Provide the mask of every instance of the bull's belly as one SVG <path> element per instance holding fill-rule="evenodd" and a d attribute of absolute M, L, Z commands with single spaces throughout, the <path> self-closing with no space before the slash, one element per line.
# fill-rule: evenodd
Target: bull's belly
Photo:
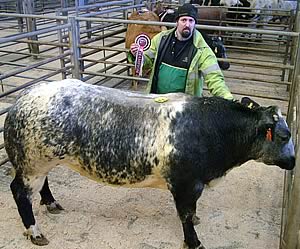
<path fill-rule="evenodd" d="M 112 172 L 106 177 L 100 175 L 102 174 L 97 173 L 95 169 L 88 170 L 77 162 L 68 162 L 60 164 L 66 166 L 79 173 L 79 174 L 92 180 L 107 185 L 116 186 L 120 186 L 130 188 L 145 188 L 150 187 L 148 188 L 168 189 L 166 180 L 164 178 L 160 173 L 159 169 L 152 170 L 151 174 L 143 176 L 136 177 L 127 173 L 127 177 L 121 177 L 122 174 L 116 174 L 116 172 Z"/>
<path fill-rule="evenodd" d="M 148 187 L 153 188 L 164 189 L 168 189 L 166 180 L 161 176 L 158 176 L 154 174 L 150 174 L 152 175 L 145 176 L 147 177 L 142 181 L 134 183 L 125 184 L 124 186 L 126 187 L 133 188 L 143 188 Z"/>

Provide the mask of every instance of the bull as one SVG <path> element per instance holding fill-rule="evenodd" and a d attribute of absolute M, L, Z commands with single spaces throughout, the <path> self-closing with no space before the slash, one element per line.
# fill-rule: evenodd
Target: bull
<path fill-rule="evenodd" d="M 41 204 L 45 205 L 50 212 L 56 213 L 63 209 L 53 196 L 49 188 L 47 176 L 48 172 L 57 165 L 67 165 L 92 179 L 108 184 L 136 187 L 168 188 L 173 195 L 178 215 L 182 223 L 185 246 L 190 249 L 204 248 L 197 236 L 194 226 L 197 221 L 196 210 L 196 203 L 206 185 L 215 179 L 224 176 L 227 171 L 252 159 L 271 165 L 276 165 L 283 169 L 290 170 L 295 167 L 295 154 L 290 131 L 277 106 L 264 107 L 256 106 L 250 108 L 243 104 L 216 97 L 205 97 L 201 98 L 178 93 L 160 95 L 135 93 L 86 84 L 78 80 L 67 79 L 62 81 L 41 84 L 24 91 L 7 114 L 4 127 L 5 148 L 16 173 L 10 187 L 20 215 L 26 230 L 25 234 L 34 244 L 46 246 L 49 242 L 39 229 L 33 214 L 31 197 L 39 191 L 41 198 Z"/>

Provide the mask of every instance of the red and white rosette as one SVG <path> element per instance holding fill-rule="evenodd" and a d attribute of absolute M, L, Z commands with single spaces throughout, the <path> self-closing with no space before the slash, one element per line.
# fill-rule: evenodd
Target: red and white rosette
<path fill-rule="evenodd" d="M 138 50 L 136 54 L 135 65 L 135 71 L 136 75 L 141 76 L 142 76 L 142 70 L 144 57 L 143 55 L 144 51 L 148 50 L 150 46 L 151 42 L 151 40 L 149 36 L 145 34 L 140 34 L 135 38 L 135 42 L 138 46 Z"/>

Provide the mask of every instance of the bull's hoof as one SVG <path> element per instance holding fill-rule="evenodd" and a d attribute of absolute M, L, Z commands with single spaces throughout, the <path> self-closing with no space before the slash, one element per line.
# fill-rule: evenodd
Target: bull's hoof
<path fill-rule="evenodd" d="M 184 242 L 182 249 L 207 249 L 201 244 L 198 246 L 194 247 L 190 247 L 185 243 Z"/>
<path fill-rule="evenodd" d="M 36 236 L 32 236 L 34 235 L 28 233 L 28 232 L 29 231 L 25 232 L 22 234 L 28 238 L 26 239 L 30 239 L 33 244 L 40 246 L 44 246 L 49 244 L 49 241 L 45 238 L 43 234 L 42 234 Z"/>
<path fill-rule="evenodd" d="M 192 220 L 193 225 L 195 226 L 200 224 L 200 219 L 197 215 L 193 215 Z"/>
<path fill-rule="evenodd" d="M 64 209 L 59 203 L 55 201 L 56 202 L 51 203 L 50 205 L 46 205 L 48 212 L 52 214 L 57 214 L 61 213 L 62 209 L 63 211 Z"/>
<path fill-rule="evenodd" d="M 49 242 L 41 233 L 41 235 L 34 238 L 33 236 L 30 236 L 31 242 L 36 245 L 40 246 L 44 246 L 49 244 Z"/>
<path fill-rule="evenodd" d="M 45 203 L 42 199 L 40 202 L 40 205 L 46 205 L 46 207 L 49 213 L 53 214 L 57 214 L 61 213 L 62 209 L 63 210 L 65 209 L 56 201 L 53 202 L 49 204 Z"/>

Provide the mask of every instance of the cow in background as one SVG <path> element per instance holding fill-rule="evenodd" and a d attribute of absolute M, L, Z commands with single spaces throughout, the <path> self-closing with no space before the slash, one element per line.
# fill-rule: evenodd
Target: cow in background
<path fill-rule="evenodd" d="M 240 22 L 244 22 L 244 24 L 237 24 L 240 26 L 245 26 L 251 28 L 257 29 L 261 29 L 265 28 L 267 23 L 273 23 L 278 20 L 282 23 L 286 18 L 290 18 L 287 15 L 287 11 L 291 11 L 296 9 L 297 5 L 297 1 L 273 0 L 239 0 L 240 3 L 231 6 L 239 8 L 229 8 L 228 10 L 233 12 L 227 14 L 227 19 L 236 19 Z M 261 34 L 256 34 L 256 40 L 261 42 Z M 225 5 L 226 0 L 221 0 L 220 3 Z M 244 13 L 238 13 L 238 11 L 242 11 Z"/>
<path fill-rule="evenodd" d="M 272 5 L 272 9 L 277 9 L 274 11 L 272 11 L 272 17 L 269 22 L 269 23 L 273 23 L 278 21 L 281 23 L 287 23 L 288 20 L 290 16 L 289 15 L 290 13 L 288 12 L 292 12 L 296 11 L 297 7 L 297 2 L 295 1 L 291 1 L 279 0 L 277 1 L 273 1 Z"/>
<path fill-rule="evenodd" d="M 162 31 L 162 27 L 161 26 L 151 25 L 128 24 L 125 39 L 125 46 L 126 48 L 130 48 L 130 44 L 134 43 L 136 37 L 140 34 L 146 34 L 151 38 L 158 33 Z M 134 11 L 128 18 L 128 20 L 150 21 L 155 21 L 159 22 L 160 20 L 158 16 L 155 12 L 151 11 L 147 11 L 141 12 Z"/>
<path fill-rule="evenodd" d="M 128 24 L 126 33 L 125 38 L 125 48 L 129 49 L 131 44 L 135 42 L 135 38 L 140 34 L 144 34 L 148 35 L 151 40 L 153 36 L 157 34 L 163 30 L 162 26 L 151 25 L 129 24 Z M 141 12 L 134 11 L 128 18 L 128 20 L 151 21 L 155 21 L 160 22 L 159 18 L 155 12 L 146 10 L 144 11 L 139 11 Z M 133 79 L 132 85 L 134 90 L 137 90 L 137 81 Z M 144 74 L 146 76 L 150 74 L 150 70 L 148 70 L 143 72 L 143 76 Z M 132 68 L 132 75 L 136 77 L 136 74 L 134 68 Z"/>
<path fill-rule="evenodd" d="M 251 28 L 256 29 L 261 29 L 265 28 L 267 23 L 273 23 L 277 21 L 283 22 L 287 22 L 289 15 L 287 15 L 287 11 L 291 11 L 296 10 L 297 6 L 297 1 L 273 0 L 190 0 L 190 3 L 199 5 L 200 6 L 223 6 L 227 7 L 230 12 L 226 14 L 227 21 L 231 21 L 230 26 L 239 26 Z M 255 41 L 262 41 L 262 34 L 256 34 Z M 242 37 L 247 36 L 251 39 L 251 34 L 243 34 Z M 239 24 L 234 24 L 235 20 L 238 20 Z"/>
<path fill-rule="evenodd" d="M 197 8 L 198 14 L 197 24 L 206 25 L 221 26 L 223 25 L 222 20 L 223 22 L 226 18 L 226 9 L 222 8 L 213 8 L 206 6 L 198 6 L 196 3 L 195 6 Z M 155 8 L 155 13 L 157 13 L 160 18 L 161 21 L 166 22 L 175 22 L 176 13 L 176 9 L 167 8 L 169 7 L 166 8 L 162 5 L 158 4 L 156 10 Z M 207 30 L 204 32 L 212 34 L 216 33 L 213 31 Z"/>

